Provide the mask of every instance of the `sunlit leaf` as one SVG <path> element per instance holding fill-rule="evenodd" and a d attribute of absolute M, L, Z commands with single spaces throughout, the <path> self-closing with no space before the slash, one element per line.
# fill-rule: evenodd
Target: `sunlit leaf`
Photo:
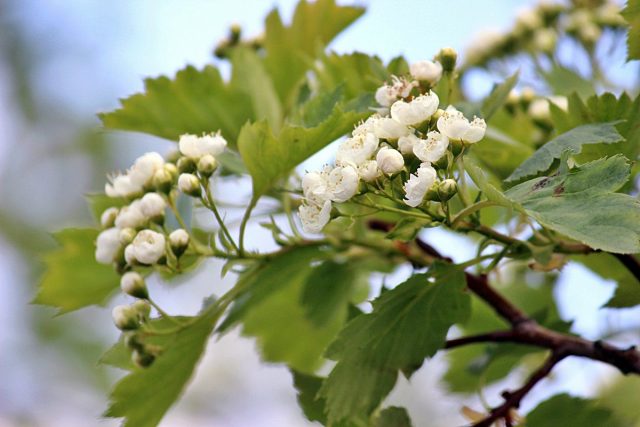
<path fill-rule="evenodd" d="M 594 402 L 565 394 L 559 394 L 543 402 L 527 415 L 526 427 L 547 427 L 553 425 L 568 427 L 623 427 L 614 418 L 611 411 L 608 409 L 596 406 Z"/>

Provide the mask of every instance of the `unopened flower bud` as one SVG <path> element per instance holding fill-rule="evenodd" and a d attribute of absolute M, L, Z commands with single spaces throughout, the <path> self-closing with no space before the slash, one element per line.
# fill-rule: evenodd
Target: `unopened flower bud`
<path fill-rule="evenodd" d="M 127 294 L 136 298 L 144 299 L 148 299 L 148 293 L 144 278 L 137 272 L 132 271 L 124 274 L 121 279 L 120 285 L 123 292 Z"/>
<path fill-rule="evenodd" d="M 140 339 L 140 338 L 136 331 L 129 331 L 124 333 L 124 343 L 127 348 L 134 350 L 143 350 L 144 346 Z"/>
<path fill-rule="evenodd" d="M 170 246 L 174 254 L 178 257 L 182 255 L 187 248 L 189 243 L 190 238 L 188 233 L 183 229 L 178 229 L 170 233 L 169 240 Z"/>
<path fill-rule="evenodd" d="M 197 169 L 199 173 L 203 176 L 207 177 L 211 176 L 218 166 L 218 163 L 214 156 L 207 154 L 200 158 L 197 164 Z"/>
<path fill-rule="evenodd" d="M 172 176 L 170 172 L 163 168 L 156 171 L 153 177 L 152 182 L 153 187 L 158 191 L 163 193 L 167 193 L 171 190 L 173 183 L 174 176 Z"/>
<path fill-rule="evenodd" d="M 438 61 L 442 64 L 443 71 L 448 73 L 452 72 L 455 68 L 457 59 L 457 52 L 453 48 L 449 47 L 445 47 L 440 51 L 438 55 Z"/>
<path fill-rule="evenodd" d="M 451 179 L 446 179 L 439 183 L 437 191 L 441 202 L 445 202 L 452 198 L 457 192 L 457 185 L 455 180 Z"/>
<path fill-rule="evenodd" d="M 114 226 L 116 217 L 117 217 L 118 212 L 118 208 L 112 207 L 110 207 L 103 212 L 100 218 L 100 221 L 102 228 L 106 229 Z"/>
<path fill-rule="evenodd" d="M 136 312 L 139 316 L 140 319 L 144 321 L 148 319 L 150 315 L 151 311 L 151 306 L 147 301 L 143 300 L 138 300 L 131 304 L 131 306 Z"/>
<path fill-rule="evenodd" d="M 157 193 L 152 192 L 146 194 L 140 201 L 140 209 L 145 216 L 150 219 L 155 221 L 162 220 L 164 217 L 167 204 L 165 200 L 162 196 Z"/>
<path fill-rule="evenodd" d="M 125 228 L 120 230 L 119 235 L 118 237 L 121 245 L 125 246 L 132 242 L 137 234 L 136 230 L 132 228 Z"/>
<path fill-rule="evenodd" d="M 179 173 L 191 173 L 196 171 L 196 164 L 193 158 L 184 156 L 186 157 L 181 157 L 178 161 L 176 165 Z"/>
<path fill-rule="evenodd" d="M 404 167 L 404 159 L 401 153 L 397 150 L 385 147 L 382 147 L 379 151 L 376 157 L 377 165 L 380 170 L 387 175 L 391 175 L 400 172 Z"/>
<path fill-rule="evenodd" d="M 188 195 L 195 197 L 200 197 L 201 195 L 200 181 L 195 175 L 188 173 L 182 173 L 178 179 L 178 187 L 180 191 Z"/>
<path fill-rule="evenodd" d="M 179 175 L 177 166 L 173 163 L 166 163 L 163 168 L 166 172 L 170 173 L 172 177 L 176 177 Z"/>
<path fill-rule="evenodd" d="M 123 330 L 133 330 L 139 327 L 138 315 L 136 311 L 131 306 L 123 305 L 115 306 L 112 312 L 112 317 L 115 325 L 118 329 Z"/>
<path fill-rule="evenodd" d="M 435 121 L 436 121 L 444 114 L 444 110 L 442 109 L 437 109 L 435 113 L 433 115 L 431 119 Z"/>
<path fill-rule="evenodd" d="M 137 366 L 142 368 L 150 366 L 155 360 L 155 356 L 145 351 L 140 351 L 136 349 L 132 353 L 132 360 Z"/>

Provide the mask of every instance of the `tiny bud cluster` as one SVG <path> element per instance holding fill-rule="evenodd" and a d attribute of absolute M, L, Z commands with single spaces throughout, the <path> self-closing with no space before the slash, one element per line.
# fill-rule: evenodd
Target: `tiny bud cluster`
<path fill-rule="evenodd" d="M 405 194 L 404 203 L 415 208 L 424 203 L 429 190 L 433 190 L 436 200 L 446 201 L 458 191 L 453 180 L 445 180 L 439 193 L 437 164 L 447 157 L 451 142 L 463 146 L 474 144 L 483 138 L 486 128 L 484 120 L 474 117 L 471 121 L 451 105 L 444 110 L 439 110 L 440 100 L 437 94 L 431 89 L 442 76 L 443 66 L 440 62 L 426 60 L 412 64 L 410 76 L 392 77 L 391 82 L 379 87 L 374 96 L 381 108 L 376 109 L 377 113 L 355 127 L 350 137 L 343 141 L 337 150 L 334 166 L 326 166 L 320 171 L 306 173 L 302 179 L 303 204 L 298 209 L 304 232 L 319 233 L 330 220 L 333 203 L 344 203 L 368 188 L 367 185 L 375 185 L 385 180 L 392 180 L 399 176 L 406 177 L 403 187 Z M 440 51 L 439 58 L 446 58 L 449 72 L 455 64 L 456 52 L 449 48 Z M 420 163 L 416 167 L 413 159 L 418 159 Z"/>

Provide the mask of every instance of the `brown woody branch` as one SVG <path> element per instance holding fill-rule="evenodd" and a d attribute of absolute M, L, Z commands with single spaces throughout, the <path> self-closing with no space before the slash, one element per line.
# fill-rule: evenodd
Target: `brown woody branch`
<path fill-rule="evenodd" d="M 624 374 L 640 374 L 640 353 L 634 346 L 626 349 L 622 349 L 600 341 L 591 341 L 571 335 L 559 333 L 541 326 L 490 286 L 487 276 L 465 273 L 468 289 L 484 301 L 512 327 L 507 330 L 503 330 L 449 340 L 444 347 L 448 349 L 478 343 L 493 343 L 506 342 L 533 346 L 550 350 L 551 354 L 542 366 L 532 374 L 522 387 L 512 392 L 504 391 L 504 403 L 493 409 L 485 419 L 475 424 L 474 427 L 488 427 L 498 420 L 504 420 L 508 427 L 512 425 L 511 411 L 518 408 L 522 400 L 534 386 L 550 373 L 557 363 L 569 356 L 581 357 L 606 363 L 617 368 Z M 418 238 L 415 242 L 415 246 L 431 259 L 437 259 L 447 262 L 452 262 L 451 258 L 444 256 L 429 244 Z M 640 279 L 640 263 L 631 255 L 615 255 L 636 278 Z M 381 221 L 369 221 L 369 228 L 388 232 L 394 225 Z M 410 248 L 401 247 L 401 251 L 406 254 L 411 254 Z M 417 264 L 421 260 L 411 257 L 411 262 Z"/>

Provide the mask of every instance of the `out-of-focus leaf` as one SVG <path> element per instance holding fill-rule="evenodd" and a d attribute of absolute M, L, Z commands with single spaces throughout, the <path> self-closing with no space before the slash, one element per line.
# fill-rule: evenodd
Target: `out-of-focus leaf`
<path fill-rule="evenodd" d="M 392 406 L 387 408 L 383 409 L 373 422 L 372 427 L 412 427 L 413 425 L 409 416 L 405 408 Z"/>
<path fill-rule="evenodd" d="M 534 151 L 531 147 L 514 139 L 501 130 L 489 125 L 484 139 L 471 147 L 471 154 L 477 158 L 483 170 L 487 171 L 499 178 L 505 178 L 515 170 L 518 165 L 525 161 Z M 500 111 L 494 116 L 495 120 L 500 118 Z"/>
<path fill-rule="evenodd" d="M 548 72 L 544 72 L 542 75 L 551 90 L 553 94 L 567 96 L 573 93 L 577 93 L 580 97 L 585 98 L 594 94 L 595 90 L 593 83 L 574 71 L 556 64 Z"/>
<path fill-rule="evenodd" d="M 93 194 L 89 194 L 85 196 L 88 202 L 91 213 L 96 222 L 99 223 L 101 215 L 105 210 L 111 207 L 116 207 L 118 208 L 125 205 L 126 201 L 121 198 L 112 198 L 103 193 L 95 193 Z"/>
<path fill-rule="evenodd" d="M 126 418 L 122 427 L 153 427 L 158 425 L 163 416 L 182 393 L 206 347 L 206 343 L 219 313 L 215 307 L 211 307 L 200 316 L 193 318 L 182 318 L 181 322 L 190 321 L 187 326 L 168 336 L 160 354 L 150 367 L 144 368 L 136 368 L 116 384 L 110 395 L 110 405 L 104 416 L 116 418 Z M 174 324 L 171 328 L 176 329 Z"/>
<path fill-rule="evenodd" d="M 627 60 L 630 61 L 634 59 L 640 59 L 640 0 L 627 0 L 625 9 L 622 11 L 622 15 L 629 25 L 629 29 L 627 39 L 627 45 L 628 49 L 627 56 Z"/>
<path fill-rule="evenodd" d="M 398 371 L 402 371 L 407 377 L 420 367 L 426 357 L 430 357 L 443 346 L 447 332 L 454 323 L 462 322 L 468 317 L 470 309 L 470 297 L 464 292 L 465 282 L 463 272 L 452 266 L 438 263 L 433 265 L 428 274 L 415 275 L 399 286 L 382 294 L 373 304 L 373 312 L 359 316 L 350 321 L 327 351 L 327 356 L 339 361 L 321 387 L 320 396 L 327 400 L 327 414 L 330 423 L 369 415 L 389 392 L 395 383 Z"/>
<path fill-rule="evenodd" d="M 575 171 L 530 180 L 511 188 L 504 195 L 515 203 L 519 204 L 522 210 L 541 224 L 593 248 L 616 253 L 640 253 L 640 200 L 627 195 L 613 192 L 619 189 L 629 178 L 629 166 L 627 161 L 621 154 L 607 159 L 601 159 L 584 165 Z"/>
<path fill-rule="evenodd" d="M 640 304 L 640 283 L 613 255 L 605 253 L 595 253 L 587 255 L 580 255 L 572 257 L 576 260 L 604 279 L 617 281 L 617 287 L 614 295 L 604 306 L 608 308 L 622 308 L 633 307 Z"/>
<path fill-rule="evenodd" d="M 573 397 L 567 394 L 559 394 L 543 402 L 527 415 L 526 427 L 547 427 L 552 425 L 567 427 L 623 427 L 614 418 L 612 412 L 608 409 L 596 406 L 595 402 L 577 397 Z"/>
<path fill-rule="evenodd" d="M 482 116 L 487 122 L 493 116 L 495 112 L 503 106 L 510 92 L 515 86 L 517 84 L 519 72 L 517 72 L 500 84 L 495 84 L 492 91 L 482 103 L 481 112 Z"/>
<path fill-rule="evenodd" d="M 526 160 L 507 178 L 506 182 L 516 182 L 545 172 L 549 170 L 555 160 L 559 159 L 564 152 L 568 150 L 572 154 L 577 154 L 581 152 L 584 145 L 593 144 L 613 144 L 624 140 L 615 127 L 616 122 L 611 123 L 603 123 L 582 125 L 558 136 L 545 144 Z"/>
<path fill-rule="evenodd" d="M 104 304 L 112 293 L 119 288 L 120 277 L 111 266 L 99 264 L 94 258 L 95 248 L 94 244 L 99 232 L 94 229 L 66 229 L 56 233 L 54 236 L 61 246 L 44 256 L 45 269 L 38 292 L 33 302 L 37 304 L 48 305 L 58 308 L 60 314 L 75 310 L 86 306 Z"/>
<path fill-rule="evenodd" d="M 637 397 L 640 390 L 640 379 L 636 376 L 619 376 L 616 380 L 599 391 L 599 396 L 596 401 L 599 406 L 610 409 L 619 424 L 628 427 L 636 427 L 640 426 L 640 406 L 637 401 Z"/>

